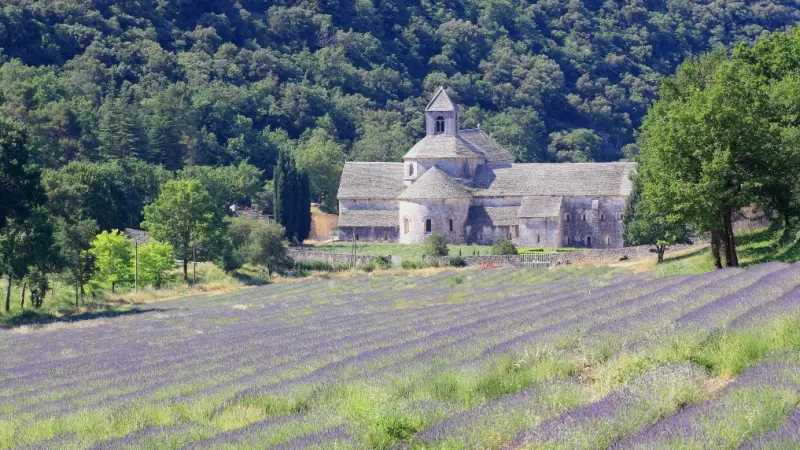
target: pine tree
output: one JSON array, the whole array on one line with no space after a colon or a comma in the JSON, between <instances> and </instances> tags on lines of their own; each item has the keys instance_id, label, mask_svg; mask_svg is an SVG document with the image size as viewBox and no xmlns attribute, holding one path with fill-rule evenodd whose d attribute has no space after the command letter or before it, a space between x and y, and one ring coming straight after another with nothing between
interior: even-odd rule
<instances>
[{"instance_id":1,"label":"pine tree","mask_svg":"<svg viewBox=\"0 0 800 450\"><path fill-rule=\"evenodd\" d=\"M122 159L132 157L143 159L148 153L147 135L145 131L139 111L127 104L121 99L107 99L101 108L101 113L99 127L100 153L104 158L109 159L117 158Z\"/></svg>"},{"instance_id":2,"label":"pine tree","mask_svg":"<svg viewBox=\"0 0 800 450\"><path fill-rule=\"evenodd\" d=\"M181 143L182 134L179 129L177 123L172 119L164 115L158 114L149 120L150 123L148 133L150 147L149 158L150 162L162 165L170 170L178 170L183 166L184 152L185 146Z\"/></svg>"}]
</instances>

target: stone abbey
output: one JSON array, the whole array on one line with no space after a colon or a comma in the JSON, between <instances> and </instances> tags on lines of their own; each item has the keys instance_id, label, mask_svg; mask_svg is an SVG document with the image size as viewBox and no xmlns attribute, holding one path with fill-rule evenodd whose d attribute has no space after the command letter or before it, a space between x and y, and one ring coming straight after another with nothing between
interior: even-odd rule
<instances>
[{"instance_id":1,"label":"stone abbey","mask_svg":"<svg viewBox=\"0 0 800 450\"><path fill-rule=\"evenodd\" d=\"M449 243L491 244L507 237L517 245L529 247L573 247L622 248L622 214L631 189L629 175L636 164L625 162L603 163L553 163L519 164L514 162L514 156L480 129L459 129L459 109L441 87L426 107L426 135L405 154L402 163L349 162L345 164L339 188L339 231L341 240L379 241L405 243L423 243L434 233L442 235Z\"/></svg>"}]
</instances>

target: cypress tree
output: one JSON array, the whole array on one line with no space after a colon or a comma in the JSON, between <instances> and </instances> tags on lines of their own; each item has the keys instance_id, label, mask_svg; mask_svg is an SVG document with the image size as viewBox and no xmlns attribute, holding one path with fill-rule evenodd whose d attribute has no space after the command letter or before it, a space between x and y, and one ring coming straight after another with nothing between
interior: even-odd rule
<instances>
[{"instance_id":1,"label":"cypress tree","mask_svg":"<svg viewBox=\"0 0 800 450\"><path fill-rule=\"evenodd\" d=\"M280 151L276 163L274 174L274 212L275 220L285 228L287 239L292 240L298 237L297 226L298 220L296 203L297 199L297 173L291 155L285 151Z\"/></svg>"},{"instance_id":2,"label":"cypress tree","mask_svg":"<svg viewBox=\"0 0 800 450\"><path fill-rule=\"evenodd\" d=\"M273 183L273 212L276 222L284 226L288 237L289 233L286 225L286 206L284 202L284 192L286 189L286 164L287 156L284 151L279 151L274 170Z\"/></svg>"},{"instance_id":3,"label":"cypress tree","mask_svg":"<svg viewBox=\"0 0 800 450\"><path fill-rule=\"evenodd\" d=\"M287 237L290 241L296 241L298 237L298 210L297 206L298 200L298 184L296 167L293 159L291 155L287 154L286 170L284 174L284 179L283 202L285 210L284 216L285 220L283 224L286 229Z\"/></svg>"},{"instance_id":4,"label":"cypress tree","mask_svg":"<svg viewBox=\"0 0 800 450\"><path fill-rule=\"evenodd\" d=\"M311 213L310 208L311 198L309 182L309 178L306 172L302 172L298 173L297 181L298 195L298 205L297 236L299 241L301 242L308 238L310 234L311 224Z\"/></svg>"}]
</instances>

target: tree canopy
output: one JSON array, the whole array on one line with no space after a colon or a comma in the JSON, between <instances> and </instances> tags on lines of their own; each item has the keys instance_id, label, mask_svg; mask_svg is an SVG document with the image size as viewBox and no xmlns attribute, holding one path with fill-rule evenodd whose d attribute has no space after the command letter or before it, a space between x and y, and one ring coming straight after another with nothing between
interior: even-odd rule
<instances>
[{"instance_id":1,"label":"tree canopy","mask_svg":"<svg viewBox=\"0 0 800 450\"><path fill-rule=\"evenodd\" d=\"M481 126L524 161L619 157L657 95L661 76L672 74L685 57L755 39L766 32L793 26L800 18L800 7L786 0L685 2L679 0L640 2L482 0L476 1L422 2L415 0L337 2L250 0L128 2L72 0L59 2L13 1L0 10L0 114L25 124L35 144L35 161L52 169L80 158L94 160L135 156L177 171L184 165L234 164L246 160L270 175L279 149L288 143L291 148L340 151L340 159L394 160L423 133L422 109L437 85L446 85L461 107L465 126ZM314 172L309 172L314 197L331 194ZM327 132L326 142L319 142L315 130ZM569 150L546 151L554 143Z\"/></svg>"}]
</instances>

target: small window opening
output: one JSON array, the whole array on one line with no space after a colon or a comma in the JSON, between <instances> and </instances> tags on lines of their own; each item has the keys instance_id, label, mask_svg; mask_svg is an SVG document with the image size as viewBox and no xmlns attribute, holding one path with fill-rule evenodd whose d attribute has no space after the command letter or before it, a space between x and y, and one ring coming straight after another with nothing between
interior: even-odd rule
<instances>
[{"instance_id":1,"label":"small window opening","mask_svg":"<svg viewBox=\"0 0 800 450\"><path fill-rule=\"evenodd\" d=\"M540 235L537 235L536 238L536 242L537 244L540 243Z\"/></svg>"},{"instance_id":2,"label":"small window opening","mask_svg":"<svg viewBox=\"0 0 800 450\"><path fill-rule=\"evenodd\" d=\"M582 216L582 220L585 221L586 221L586 214L583 214Z\"/></svg>"},{"instance_id":3,"label":"small window opening","mask_svg":"<svg viewBox=\"0 0 800 450\"><path fill-rule=\"evenodd\" d=\"M570 218L571 218L569 213L566 213L564 216L565 223L566 222L570 222Z\"/></svg>"},{"instance_id":4,"label":"small window opening","mask_svg":"<svg viewBox=\"0 0 800 450\"><path fill-rule=\"evenodd\" d=\"M383 235L383 239L384 241L388 241L388 233L384 233Z\"/></svg>"},{"instance_id":5,"label":"small window opening","mask_svg":"<svg viewBox=\"0 0 800 450\"><path fill-rule=\"evenodd\" d=\"M600 221L604 221L605 219L605 218L604 214L601 214L600 217Z\"/></svg>"},{"instance_id":6,"label":"small window opening","mask_svg":"<svg viewBox=\"0 0 800 450\"><path fill-rule=\"evenodd\" d=\"M452 232L454 231L454 224L453 219L450 219L449 222L449 231Z\"/></svg>"},{"instance_id":7,"label":"small window opening","mask_svg":"<svg viewBox=\"0 0 800 450\"><path fill-rule=\"evenodd\" d=\"M435 121L435 134L444 134L445 130L445 120L443 116L438 116Z\"/></svg>"},{"instance_id":8,"label":"small window opening","mask_svg":"<svg viewBox=\"0 0 800 450\"><path fill-rule=\"evenodd\" d=\"M408 218L405 218L404 221L404 234L408 234L410 230L410 222Z\"/></svg>"},{"instance_id":9,"label":"small window opening","mask_svg":"<svg viewBox=\"0 0 800 450\"><path fill-rule=\"evenodd\" d=\"M427 219L425 222L425 229L426 233L431 233L432 231L432 223L431 219Z\"/></svg>"},{"instance_id":10,"label":"small window opening","mask_svg":"<svg viewBox=\"0 0 800 450\"><path fill-rule=\"evenodd\" d=\"M609 246L611 245L611 241L610 237L607 236L606 239L606 245Z\"/></svg>"},{"instance_id":11,"label":"small window opening","mask_svg":"<svg viewBox=\"0 0 800 450\"><path fill-rule=\"evenodd\" d=\"M408 167L408 174L409 176L413 176L414 174L414 168L413 164L410 164Z\"/></svg>"},{"instance_id":12,"label":"small window opening","mask_svg":"<svg viewBox=\"0 0 800 450\"><path fill-rule=\"evenodd\" d=\"M360 240L360 237L358 233L356 233L355 236L355 240L358 241Z\"/></svg>"},{"instance_id":13,"label":"small window opening","mask_svg":"<svg viewBox=\"0 0 800 450\"><path fill-rule=\"evenodd\" d=\"M592 240L591 236L587 236L586 239L586 243L587 247L592 247Z\"/></svg>"}]
</instances>

